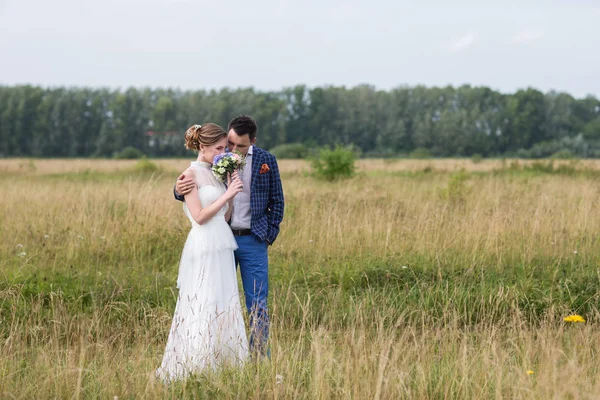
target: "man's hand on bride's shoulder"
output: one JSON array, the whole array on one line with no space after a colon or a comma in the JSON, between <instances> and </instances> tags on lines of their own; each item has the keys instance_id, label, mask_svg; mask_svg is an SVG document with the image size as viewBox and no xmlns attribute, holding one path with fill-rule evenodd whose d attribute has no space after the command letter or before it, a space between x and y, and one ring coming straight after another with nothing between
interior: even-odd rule
<instances>
[{"instance_id":1,"label":"man's hand on bride's shoulder","mask_svg":"<svg viewBox=\"0 0 600 400\"><path fill-rule=\"evenodd\" d=\"M195 183L191 176L190 172L184 172L178 177L176 182L175 191L180 195L184 196L191 192L194 187L195 187Z\"/></svg>"}]
</instances>

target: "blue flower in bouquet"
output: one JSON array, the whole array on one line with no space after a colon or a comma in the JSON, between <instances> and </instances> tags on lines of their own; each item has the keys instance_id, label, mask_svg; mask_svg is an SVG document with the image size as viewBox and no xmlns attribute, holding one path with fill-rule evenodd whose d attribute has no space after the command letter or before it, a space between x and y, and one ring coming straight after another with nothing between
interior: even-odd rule
<instances>
[{"instance_id":1,"label":"blue flower in bouquet","mask_svg":"<svg viewBox=\"0 0 600 400\"><path fill-rule=\"evenodd\" d=\"M241 170L245 167L246 162L245 158L238 152L226 152L216 155L213 160L212 171L215 176L218 180L225 183L227 179L227 175L232 173L236 170Z\"/></svg>"}]
</instances>

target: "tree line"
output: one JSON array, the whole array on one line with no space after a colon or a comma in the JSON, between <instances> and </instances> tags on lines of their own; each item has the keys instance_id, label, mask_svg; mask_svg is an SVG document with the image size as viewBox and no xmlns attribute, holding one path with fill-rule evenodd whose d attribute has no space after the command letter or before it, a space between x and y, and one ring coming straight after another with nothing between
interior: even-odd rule
<instances>
[{"instance_id":1,"label":"tree line","mask_svg":"<svg viewBox=\"0 0 600 400\"><path fill-rule=\"evenodd\" d=\"M548 157L559 152L581 157L600 157L600 100L593 96L578 99L566 93L544 93L532 88L506 94L484 87L400 87L385 91L366 85L351 87L308 87L301 85L276 91L259 91L252 88L188 91L169 89L131 88L124 90L81 88L47 88L32 86L0 86L0 156L71 157L113 157L127 147L136 148L148 156L159 157L190 155L183 146L183 132L193 123L214 122L224 127L233 116L247 113L255 118L259 127L259 145L267 150L294 143L309 147L353 145L365 156L388 157L422 154L443 157L479 155L485 157L494 156Z\"/></svg>"}]
</instances>

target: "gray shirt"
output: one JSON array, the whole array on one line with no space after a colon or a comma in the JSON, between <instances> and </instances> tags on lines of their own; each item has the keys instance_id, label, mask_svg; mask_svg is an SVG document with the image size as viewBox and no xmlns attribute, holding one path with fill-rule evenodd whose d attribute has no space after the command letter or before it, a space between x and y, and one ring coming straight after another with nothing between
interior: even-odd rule
<instances>
[{"instance_id":1,"label":"gray shirt","mask_svg":"<svg viewBox=\"0 0 600 400\"><path fill-rule=\"evenodd\" d=\"M243 170L239 172L243 185L243 191L237 194L234 198L234 208L231 220L231 225L232 229L251 229L251 212L250 203L251 195L250 197L252 170L252 156L253 146L250 147L246 156L246 164Z\"/></svg>"}]
</instances>

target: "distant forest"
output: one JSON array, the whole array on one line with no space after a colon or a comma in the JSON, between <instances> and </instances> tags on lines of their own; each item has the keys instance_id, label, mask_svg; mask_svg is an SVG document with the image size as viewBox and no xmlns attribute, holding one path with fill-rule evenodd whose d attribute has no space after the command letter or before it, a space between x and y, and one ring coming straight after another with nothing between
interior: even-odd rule
<instances>
[{"instance_id":1,"label":"distant forest","mask_svg":"<svg viewBox=\"0 0 600 400\"><path fill-rule=\"evenodd\" d=\"M298 86L277 91L259 91L252 88L188 91L165 89L135 89L117 90L82 88L48 88L29 86L0 86L0 157L113 157L132 147L151 157L170 157L191 155L183 146L183 134L190 124L213 122L225 127L231 118L246 113L256 118L259 128L257 145L266 149L296 149L299 156L304 148L353 144L366 157L432 156L437 157L493 156L546 157L553 156L600 157L600 100L592 96L578 99L566 93L544 93L532 88L507 95L484 87L400 87L385 92L366 85L349 88Z\"/></svg>"}]
</instances>

